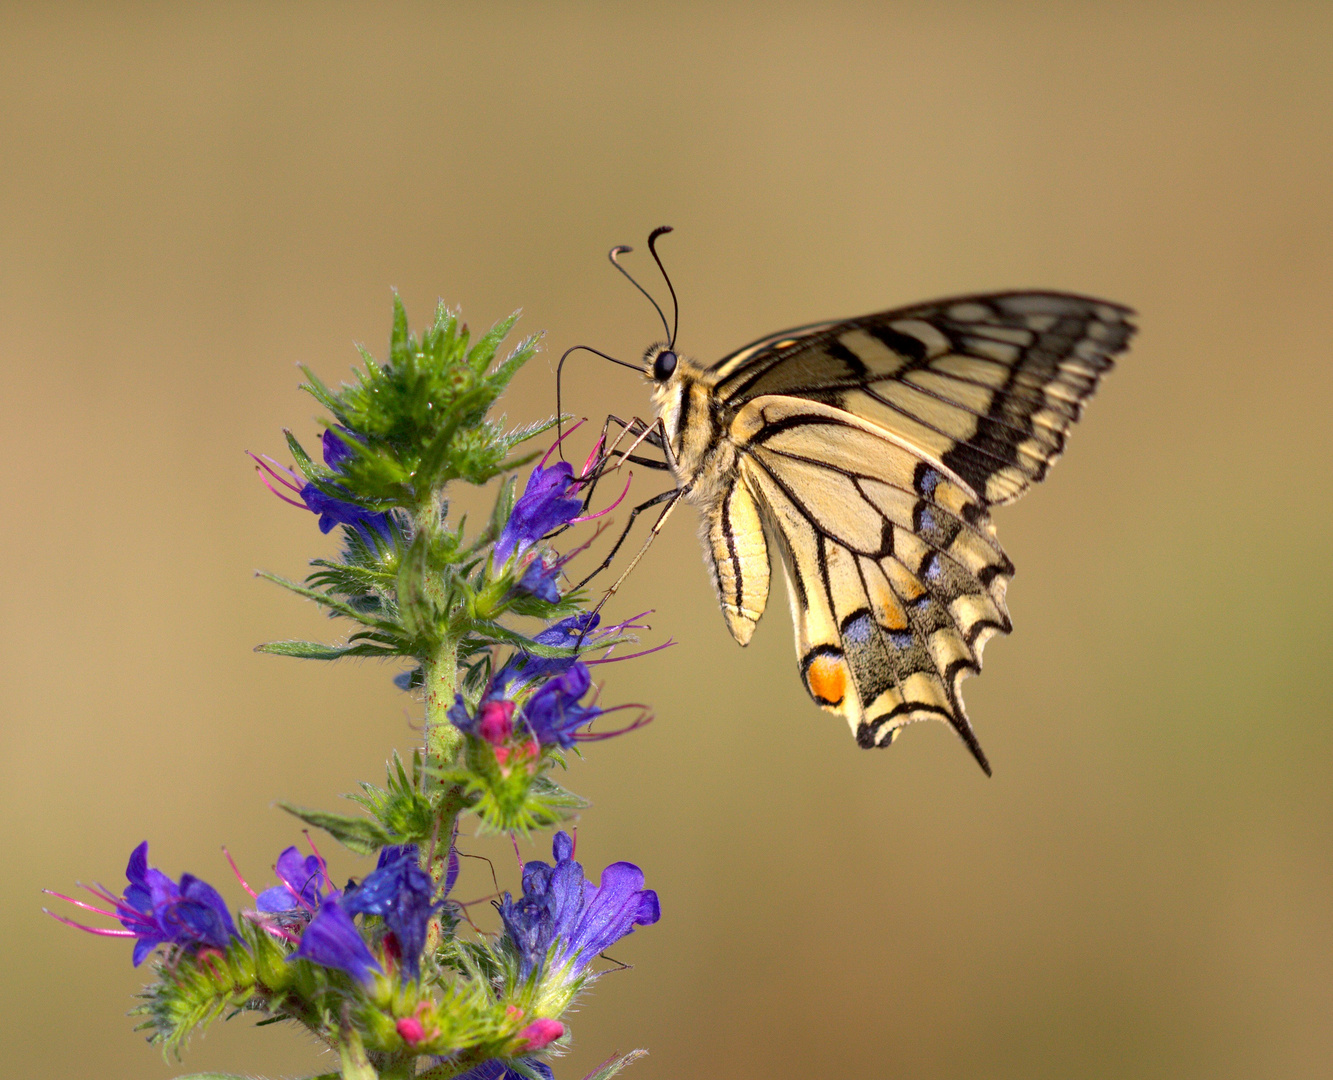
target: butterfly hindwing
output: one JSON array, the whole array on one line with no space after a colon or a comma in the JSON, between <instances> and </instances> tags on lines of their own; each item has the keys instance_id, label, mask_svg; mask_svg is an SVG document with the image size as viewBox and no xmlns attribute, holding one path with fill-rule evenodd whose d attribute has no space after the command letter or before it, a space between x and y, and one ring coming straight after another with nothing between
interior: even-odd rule
<instances>
[{"instance_id":1,"label":"butterfly hindwing","mask_svg":"<svg viewBox=\"0 0 1333 1080\"><path fill-rule=\"evenodd\" d=\"M897 437L832 407L791 397L765 396L747 403L731 428L740 453L738 471L781 544L796 629L798 659L807 689L821 706L846 716L862 746L886 745L902 725L924 718L944 719L955 727L984 764L957 691L963 675L980 670L982 645L992 633L1010 629L1003 594L1013 567L997 543L984 507L960 479Z\"/></svg>"},{"instance_id":2,"label":"butterfly hindwing","mask_svg":"<svg viewBox=\"0 0 1333 1080\"><path fill-rule=\"evenodd\" d=\"M759 508L749 490L738 478L733 478L721 497L704 509L702 524L703 544L710 571L729 630L740 644L747 645L766 606L770 581L770 562Z\"/></svg>"},{"instance_id":3,"label":"butterfly hindwing","mask_svg":"<svg viewBox=\"0 0 1333 1080\"><path fill-rule=\"evenodd\" d=\"M1063 450L1065 438L1099 380L1132 334L1128 309L1102 301L1065 294L1030 292L965 297L888 311L851 320L816 324L764 338L709 368L716 396L734 409L763 394L791 396L832 405L902 437L958 474L987 505L1010 502L1041 478Z\"/></svg>"}]
</instances>

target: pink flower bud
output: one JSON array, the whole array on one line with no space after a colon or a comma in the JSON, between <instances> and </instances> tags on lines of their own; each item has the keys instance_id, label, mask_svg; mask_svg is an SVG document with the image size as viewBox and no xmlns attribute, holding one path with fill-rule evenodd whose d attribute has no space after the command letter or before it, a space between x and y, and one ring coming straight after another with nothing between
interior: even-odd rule
<instances>
[{"instance_id":1,"label":"pink flower bud","mask_svg":"<svg viewBox=\"0 0 1333 1080\"><path fill-rule=\"evenodd\" d=\"M480 710L477 730L481 737L495 747L509 740L513 730L512 715L516 706L512 700L497 700L484 703Z\"/></svg>"},{"instance_id":2,"label":"pink flower bud","mask_svg":"<svg viewBox=\"0 0 1333 1080\"><path fill-rule=\"evenodd\" d=\"M565 1031L564 1025L556 1020L545 1018L539 1018L519 1032L518 1039L526 1041L526 1049L530 1051L541 1050L563 1035Z\"/></svg>"},{"instance_id":3,"label":"pink flower bud","mask_svg":"<svg viewBox=\"0 0 1333 1080\"><path fill-rule=\"evenodd\" d=\"M396 1024L397 1034L411 1047L424 1039L425 1035L425 1030L421 1020L414 1016L399 1018Z\"/></svg>"}]
</instances>

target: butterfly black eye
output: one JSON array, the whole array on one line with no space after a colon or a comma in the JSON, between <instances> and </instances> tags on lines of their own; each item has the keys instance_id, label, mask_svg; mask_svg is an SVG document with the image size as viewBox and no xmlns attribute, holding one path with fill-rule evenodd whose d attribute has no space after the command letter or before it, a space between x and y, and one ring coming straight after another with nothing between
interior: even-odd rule
<instances>
[{"instance_id":1,"label":"butterfly black eye","mask_svg":"<svg viewBox=\"0 0 1333 1080\"><path fill-rule=\"evenodd\" d=\"M677 365L677 356L672 350L665 350L659 353L654 362L653 372L654 378L658 381L664 381L672 375Z\"/></svg>"}]
</instances>

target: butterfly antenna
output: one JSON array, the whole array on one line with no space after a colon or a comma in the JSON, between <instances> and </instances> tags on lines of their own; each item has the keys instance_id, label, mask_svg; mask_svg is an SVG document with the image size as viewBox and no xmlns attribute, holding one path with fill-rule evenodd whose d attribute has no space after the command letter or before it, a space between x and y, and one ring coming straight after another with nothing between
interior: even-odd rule
<instances>
[{"instance_id":1,"label":"butterfly antenna","mask_svg":"<svg viewBox=\"0 0 1333 1080\"><path fill-rule=\"evenodd\" d=\"M670 334L670 329L663 311L654 298L630 274L618 261L618 255L632 252L632 248L626 245L617 245L610 250L608 257L614 267L626 277L650 302L656 310L664 325L664 329ZM657 236L656 231L650 240L650 251L652 241ZM672 342L675 334L671 334Z\"/></svg>"},{"instance_id":2,"label":"butterfly antenna","mask_svg":"<svg viewBox=\"0 0 1333 1080\"><path fill-rule=\"evenodd\" d=\"M561 380L563 365L568 356L572 353L579 350L588 351L614 363L642 372L642 368L638 365L619 360L589 346L574 346L567 350L560 359L557 366L556 402L557 408L557 444L561 460L565 460L562 446L559 440L563 438L562 420L563 414L561 406Z\"/></svg>"},{"instance_id":3,"label":"butterfly antenna","mask_svg":"<svg viewBox=\"0 0 1333 1080\"><path fill-rule=\"evenodd\" d=\"M648 239L648 246L668 286L673 302L673 319L668 346L669 349L674 349L674 343L678 326L678 301L672 283L656 250L655 246L656 240L661 236L674 230L669 226L661 226L652 231Z\"/></svg>"}]
</instances>

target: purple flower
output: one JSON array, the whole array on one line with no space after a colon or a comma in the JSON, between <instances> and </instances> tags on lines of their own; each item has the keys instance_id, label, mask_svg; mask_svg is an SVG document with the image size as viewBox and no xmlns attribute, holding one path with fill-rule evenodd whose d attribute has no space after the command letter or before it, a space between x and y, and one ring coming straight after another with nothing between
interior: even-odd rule
<instances>
[{"instance_id":1,"label":"purple flower","mask_svg":"<svg viewBox=\"0 0 1333 1080\"><path fill-rule=\"evenodd\" d=\"M456 1080L527 1080L527 1077L511 1069L500 1059L492 1059L481 1064L456 1078ZM530 1058L518 1059L525 1068L545 1080L554 1080L554 1074L550 1067L544 1063Z\"/></svg>"},{"instance_id":2,"label":"purple flower","mask_svg":"<svg viewBox=\"0 0 1333 1080\"><path fill-rule=\"evenodd\" d=\"M521 554L551 531L570 522L579 515L582 505L580 500L569 495L570 489L578 486L569 462L560 461L549 467L537 466L529 478L523 494L517 501L494 547L494 564L497 569L513 557Z\"/></svg>"},{"instance_id":3,"label":"purple flower","mask_svg":"<svg viewBox=\"0 0 1333 1080\"><path fill-rule=\"evenodd\" d=\"M504 692L511 684L525 685L565 671L578 660L575 655L560 657L539 657L529 653L517 652L492 678L492 687ZM596 613L580 612L549 625L531 639L538 644L572 651L582 639L591 647L595 646L598 635L594 633L600 620ZM612 631L617 632L623 627L614 627Z\"/></svg>"},{"instance_id":4,"label":"purple flower","mask_svg":"<svg viewBox=\"0 0 1333 1080\"><path fill-rule=\"evenodd\" d=\"M573 860L573 843L568 834L558 831L553 842L554 867L539 861L528 862L523 869L523 895L515 902L507 892L498 907L508 938L520 961L520 979L540 970L548 959L564 980L576 978L598 954L633 931L635 926L656 923L661 916L656 892L644 889L644 877L637 865L618 861L604 869L599 887L586 880L581 865Z\"/></svg>"},{"instance_id":5,"label":"purple flower","mask_svg":"<svg viewBox=\"0 0 1333 1080\"><path fill-rule=\"evenodd\" d=\"M367 544L392 541L392 532L389 514L373 512L324 491L311 482L304 482L295 472L265 456L250 454L256 462L260 477L269 490L286 502L309 510L319 516L319 529L327 535L337 524L355 530ZM342 428L335 429L346 434L346 439L339 437L331 427L325 431L321 441L325 464L335 472L341 472L343 466L353 455L346 442L357 437ZM283 487L296 494L297 498L285 495L270 483L270 477Z\"/></svg>"},{"instance_id":6,"label":"purple flower","mask_svg":"<svg viewBox=\"0 0 1333 1080\"><path fill-rule=\"evenodd\" d=\"M387 514L373 512L323 492L310 481L299 489L299 496L306 508L318 515L320 531L326 534L338 525L354 529L369 543L373 545L375 535L387 542L392 535Z\"/></svg>"},{"instance_id":7,"label":"purple flower","mask_svg":"<svg viewBox=\"0 0 1333 1080\"><path fill-rule=\"evenodd\" d=\"M552 604L559 602L561 595L558 584L558 580L563 561L539 556L533 559L528 565L517 586L519 590Z\"/></svg>"},{"instance_id":8,"label":"purple flower","mask_svg":"<svg viewBox=\"0 0 1333 1080\"><path fill-rule=\"evenodd\" d=\"M102 887L88 890L111 907L109 911L51 892L83 909L117 918L124 930L88 927L57 915L52 916L69 925L103 936L130 937L137 939L132 958L136 968L158 945L167 944L189 949L206 947L224 950L232 937L239 937L225 902L213 887L190 874L183 874L178 885L159 870L148 866L146 840L132 851L126 870L128 884L122 897L116 897Z\"/></svg>"},{"instance_id":9,"label":"purple flower","mask_svg":"<svg viewBox=\"0 0 1333 1080\"><path fill-rule=\"evenodd\" d=\"M604 712L594 705L583 705L578 701L591 689L591 679L587 666L581 662L574 662L563 672L547 680L526 703L523 710L523 719L537 741L543 745L557 745L567 749L575 743L577 729L590 723Z\"/></svg>"},{"instance_id":10,"label":"purple flower","mask_svg":"<svg viewBox=\"0 0 1333 1080\"><path fill-rule=\"evenodd\" d=\"M267 889L256 897L256 908L259 912L287 914L297 912L313 913L319 905L329 884L323 860L314 854L303 857L294 845L284 850L277 859L275 870L280 884Z\"/></svg>"},{"instance_id":11,"label":"purple flower","mask_svg":"<svg viewBox=\"0 0 1333 1080\"><path fill-rule=\"evenodd\" d=\"M327 896L302 934L298 949L289 959L304 959L323 966L344 971L361 983L369 982L373 973L383 973L383 969L368 949L352 918L339 902L340 894L336 890Z\"/></svg>"},{"instance_id":12,"label":"purple flower","mask_svg":"<svg viewBox=\"0 0 1333 1080\"><path fill-rule=\"evenodd\" d=\"M593 705L582 705L579 700L592 688L588 666L571 658L552 661L537 657L531 668L557 672L535 691L523 707L521 720L517 726L513 720L516 706L514 701L503 696L506 684L514 680L516 674L505 667L493 681L479 703L475 716L468 712L464 699L459 694L447 714L454 725L466 734L483 739L499 748L510 742L516 727L525 728L532 739L542 746L553 745L569 748L578 739L577 730L603 714L603 710ZM522 668L523 685L527 685L528 668Z\"/></svg>"},{"instance_id":13,"label":"purple flower","mask_svg":"<svg viewBox=\"0 0 1333 1080\"><path fill-rule=\"evenodd\" d=\"M351 432L344 428L337 426L336 431L344 434L348 439L340 438L333 428L327 428L321 438L322 455L327 466L333 470L341 472L343 463L353 457L355 453L347 446L347 440L356 438Z\"/></svg>"},{"instance_id":14,"label":"purple flower","mask_svg":"<svg viewBox=\"0 0 1333 1080\"><path fill-rule=\"evenodd\" d=\"M405 972L415 979L420 974L420 956L425 945L429 918L444 901L432 902L436 887L429 874L420 867L417 844L402 846L390 846L381 850L377 867L359 886L348 890L342 905L347 912L380 916L394 939ZM451 888L457 873L457 854L451 846L449 868L445 883L445 893Z\"/></svg>"},{"instance_id":15,"label":"purple flower","mask_svg":"<svg viewBox=\"0 0 1333 1080\"><path fill-rule=\"evenodd\" d=\"M499 696L493 685L483 697L474 716L468 712L465 702L461 694L456 694L455 703L446 714L457 729L468 735L481 738L497 746L507 742L513 730L512 717L516 706L514 702Z\"/></svg>"}]
</instances>

